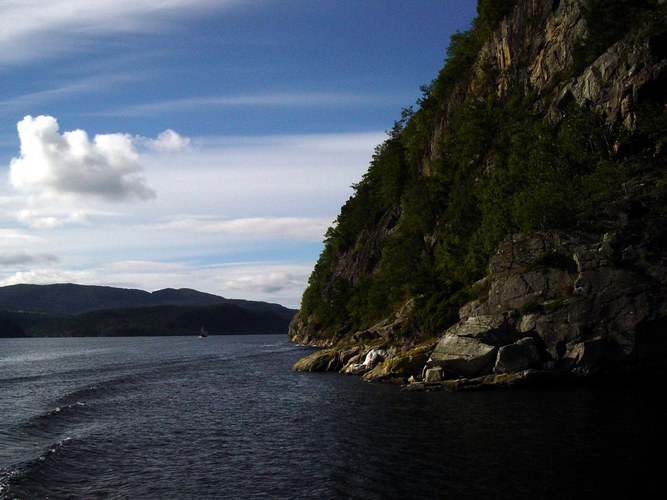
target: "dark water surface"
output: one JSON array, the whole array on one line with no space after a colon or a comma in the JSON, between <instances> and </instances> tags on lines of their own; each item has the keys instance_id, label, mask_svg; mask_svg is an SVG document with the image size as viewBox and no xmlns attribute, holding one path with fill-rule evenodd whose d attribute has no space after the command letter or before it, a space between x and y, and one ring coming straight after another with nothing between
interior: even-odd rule
<instances>
[{"instance_id":1,"label":"dark water surface","mask_svg":"<svg viewBox=\"0 0 667 500\"><path fill-rule=\"evenodd\" d=\"M462 393L411 393L394 386L366 384L356 377L290 372L291 365L311 349L288 344L282 336L247 336L213 337L38 339L0 339L0 499L65 498L473 498L661 498L666 490L663 474L667 451L667 426L664 389L599 386Z\"/></svg>"}]
</instances>

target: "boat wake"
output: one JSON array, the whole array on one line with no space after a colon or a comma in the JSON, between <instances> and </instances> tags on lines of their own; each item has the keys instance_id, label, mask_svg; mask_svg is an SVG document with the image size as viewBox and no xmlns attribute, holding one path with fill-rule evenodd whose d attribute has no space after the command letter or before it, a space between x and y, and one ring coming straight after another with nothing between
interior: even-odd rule
<instances>
[{"instance_id":1,"label":"boat wake","mask_svg":"<svg viewBox=\"0 0 667 500\"><path fill-rule=\"evenodd\" d=\"M61 453L64 447L68 446L73 441L68 436L42 449L38 456L5 469L0 469L0 500L7 500L19 498L47 498L53 493L48 481L43 483L40 479L46 476L50 469L56 468L57 455Z\"/></svg>"}]
</instances>

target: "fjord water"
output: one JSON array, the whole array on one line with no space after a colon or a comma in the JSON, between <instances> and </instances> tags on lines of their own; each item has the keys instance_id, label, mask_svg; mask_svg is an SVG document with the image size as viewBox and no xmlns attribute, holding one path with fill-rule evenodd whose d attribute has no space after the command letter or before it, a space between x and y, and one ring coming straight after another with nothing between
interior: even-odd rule
<instances>
[{"instance_id":1,"label":"fjord water","mask_svg":"<svg viewBox=\"0 0 667 500\"><path fill-rule=\"evenodd\" d=\"M411 393L394 386L363 383L358 377L291 372L291 365L312 349L288 344L282 336L255 335L214 337L33 339L0 339L0 499L65 498L569 498L633 498L654 496L661 491L666 436L660 389L606 386L456 393Z\"/></svg>"}]
</instances>

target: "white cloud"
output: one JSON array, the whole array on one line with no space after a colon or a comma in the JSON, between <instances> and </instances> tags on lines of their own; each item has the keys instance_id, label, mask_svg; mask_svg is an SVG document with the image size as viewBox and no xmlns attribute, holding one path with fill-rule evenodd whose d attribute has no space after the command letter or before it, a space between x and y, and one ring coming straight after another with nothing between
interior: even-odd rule
<instances>
[{"instance_id":1,"label":"white cloud","mask_svg":"<svg viewBox=\"0 0 667 500\"><path fill-rule=\"evenodd\" d=\"M0 217L0 227L13 228L18 214L22 214L23 229L6 230L13 239L6 251L14 254L47 252L61 258L58 262L44 261L0 268L0 284L69 282L127 287L151 290L168 287L188 287L228 297L271 301L297 308L321 245L322 236L352 191L350 184L357 182L367 167L375 145L385 137L383 132L355 134L313 134L281 136L192 138L192 146L178 151L157 151L133 137L148 184L160 194L154 202L113 204L103 199L59 197L26 196L18 193L6 199L2 208L8 215L5 223ZM41 236L41 241L24 239L28 236ZM54 227L48 231L38 229L50 224Z\"/></svg>"},{"instance_id":2,"label":"white cloud","mask_svg":"<svg viewBox=\"0 0 667 500\"><path fill-rule=\"evenodd\" d=\"M109 275L104 283L111 284L110 279L116 279L116 286L121 285L154 290L167 287L193 287L193 283L197 283L196 289L230 298L242 298L252 300L264 300L280 303L289 307L298 307L304 289L313 267L312 263L252 262L197 266L171 262L166 263L149 261L125 261L111 264L98 270L99 278L104 274Z\"/></svg>"},{"instance_id":3,"label":"white cloud","mask_svg":"<svg viewBox=\"0 0 667 500\"><path fill-rule=\"evenodd\" d=\"M19 212L17 216L17 220L26 226L35 229L51 229L74 224L76 225L89 223L89 215L85 212L81 210L70 211L65 213L59 213L51 215L47 215L31 209L24 209Z\"/></svg>"},{"instance_id":4,"label":"white cloud","mask_svg":"<svg viewBox=\"0 0 667 500\"><path fill-rule=\"evenodd\" d=\"M89 271L85 271L58 269L49 268L47 269L39 269L17 272L0 281L0 286L6 286L18 284L43 284L66 283L71 283L94 284L94 274Z\"/></svg>"},{"instance_id":5,"label":"white cloud","mask_svg":"<svg viewBox=\"0 0 667 500\"><path fill-rule=\"evenodd\" d=\"M152 139L141 137L139 137L135 140L149 149L166 152L173 152L183 150L188 148L191 142L189 138L181 136L176 132L170 129L168 129L158 134L157 139Z\"/></svg>"},{"instance_id":6,"label":"white cloud","mask_svg":"<svg viewBox=\"0 0 667 500\"><path fill-rule=\"evenodd\" d=\"M0 266L10 266L25 265L39 263L54 263L59 261L58 257L54 255L46 253L32 254L24 252L18 252L14 253L4 253L0 254Z\"/></svg>"},{"instance_id":7,"label":"white cloud","mask_svg":"<svg viewBox=\"0 0 667 500\"><path fill-rule=\"evenodd\" d=\"M169 287L178 288L192 288L229 298L238 298L276 302L291 307L299 307L301 296L313 267L312 263L253 262L197 266L184 263L130 260L113 262L96 267L74 270L55 265L39 267L31 270L15 272L0 277L0 286L27 283L31 284L74 283L144 289L150 291ZM48 263L45 255L41 264ZM34 264L40 264L36 258Z\"/></svg>"},{"instance_id":8,"label":"white cloud","mask_svg":"<svg viewBox=\"0 0 667 500\"><path fill-rule=\"evenodd\" d=\"M107 91L115 86L133 81L138 80L140 76L138 72L131 74L128 73L122 74L115 70L112 74L106 74L91 76L73 81L64 83L58 86L26 94L10 97L0 101L0 107L7 108L15 108L24 109L28 106L34 106L38 103L59 100L72 96L80 98L82 93L98 93L103 91Z\"/></svg>"},{"instance_id":9,"label":"white cloud","mask_svg":"<svg viewBox=\"0 0 667 500\"><path fill-rule=\"evenodd\" d=\"M344 105L365 105L392 104L401 100L399 96L389 95L375 95L347 92L282 92L278 93L230 95L187 98L170 100L137 105L113 109L104 114L108 116L142 116L166 112L195 112L213 107L224 108L261 106L262 107L334 107Z\"/></svg>"},{"instance_id":10,"label":"white cloud","mask_svg":"<svg viewBox=\"0 0 667 500\"><path fill-rule=\"evenodd\" d=\"M18 230L0 228L0 239L3 243L3 248L6 250L9 245L23 247L24 245L43 244L43 238Z\"/></svg>"},{"instance_id":11,"label":"white cloud","mask_svg":"<svg viewBox=\"0 0 667 500\"><path fill-rule=\"evenodd\" d=\"M279 292L289 288L304 288L308 275L301 272L300 273L280 271L272 271L268 272L264 271L256 272L252 269L240 269L235 274L234 278L222 283L222 288L226 290L241 291L247 294L251 292L261 292L269 294Z\"/></svg>"},{"instance_id":12,"label":"white cloud","mask_svg":"<svg viewBox=\"0 0 667 500\"><path fill-rule=\"evenodd\" d=\"M85 46L83 42L86 37L92 39L119 32L152 32L166 29L165 20L174 13L182 12L188 15L195 15L203 9L217 9L238 4L236 0L50 0L10 0L0 2L0 62L19 63L72 50L80 50Z\"/></svg>"},{"instance_id":13,"label":"white cloud","mask_svg":"<svg viewBox=\"0 0 667 500\"><path fill-rule=\"evenodd\" d=\"M321 241L326 230L333 221L329 218L281 217L261 217L230 219L223 219L214 216L196 215L184 215L175 217L148 227L153 229L173 230L181 232L191 232L215 234L219 235L276 237L310 241Z\"/></svg>"},{"instance_id":14,"label":"white cloud","mask_svg":"<svg viewBox=\"0 0 667 500\"><path fill-rule=\"evenodd\" d=\"M370 162L374 146L386 137L383 132L374 133L212 138L193 138L191 149L174 154L145 155L148 182L160 193L159 199L149 207L161 210L163 214L215 214L221 219L277 218L294 217L334 219L341 206L352 193L351 184L358 182Z\"/></svg>"},{"instance_id":15,"label":"white cloud","mask_svg":"<svg viewBox=\"0 0 667 500\"><path fill-rule=\"evenodd\" d=\"M46 195L61 194L83 195L107 200L148 199L155 197L155 192L147 186L144 178L141 174L143 169L138 161L138 155L131 138L128 134L98 134L91 142L85 131L79 129L60 134L57 120L50 116L26 116L17 126L21 147L21 157L12 159L10 165L10 179L13 186L21 191Z\"/></svg>"}]
</instances>

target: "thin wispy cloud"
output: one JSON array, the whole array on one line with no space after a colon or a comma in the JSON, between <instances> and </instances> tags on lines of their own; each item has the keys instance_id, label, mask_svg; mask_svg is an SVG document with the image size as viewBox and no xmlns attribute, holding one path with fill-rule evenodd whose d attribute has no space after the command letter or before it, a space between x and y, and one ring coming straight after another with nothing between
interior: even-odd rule
<instances>
[{"instance_id":1,"label":"thin wispy cloud","mask_svg":"<svg viewBox=\"0 0 667 500\"><path fill-rule=\"evenodd\" d=\"M284 238L307 241L321 241L326 230L333 220L329 218L268 217L262 217L231 219L222 219L218 217L201 215L191 216L183 215L146 227L146 229L168 230L182 232L206 233L219 235L251 237L255 236Z\"/></svg>"},{"instance_id":2,"label":"thin wispy cloud","mask_svg":"<svg viewBox=\"0 0 667 500\"><path fill-rule=\"evenodd\" d=\"M53 214L52 209L48 215L31 209L23 209L17 215L17 220L27 227L34 229L53 229L63 227L69 225L75 225L88 224L90 221L89 214L82 210L76 210L63 213Z\"/></svg>"},{"instance_id":3,"label":"thin wispy cloud","mask_svg":"<svg viewBox=\"0 0 667 500\"><path fill-rule=\"evenodd\" d=\"M242 262L232 262L222 265L198 266L180 263L147 261L124 261L110 264L94 271L99 275L100 282L109 283L109 277L113 276L116 280L115 285L135 286L140 283L152 290L164 287L166 281L174 287L189 287L193 281L198 282L200 290L229 297L242 297L250 299L258 299L290 304L297 304L303 289L312 270L312 263Z\"/></svg>"},{"instance_id":4,"label":"thin wispy cloud","mask_svg":"<svg viewBox=\"0 0 667 500\"><path fill-rule=\"evenodd\" d=\"M474 2L323 2L248 0L0 0L0 115L0 189L0 284L72 282L142 288L189 287L227 296L274 301L297 306L327 229L368 167L374 148L386 138L384 131L417 96L417 89L438 73L449 36L475 16Z\"/></svg>"},{"instance_id":5,"label":"thin wispy cloud","mask_svg":"<svg viewBox=\"0 0 667 500\"><path fill-rule=\"evenodd\" d=\"M22 283L44 284L69 282L91 284L97 284L154 290L167 287L182 288L191 287L195 281L199 290L228 297L241 297L252 300L266 300L293 305L297 304L312 269L312 263L240 262L232 262L222 265L197 266L179 262L161 262L146 260L132 260L112 262L98 267L75 270L54 269L53 267L37 267L29 271L16 272L0 280L0 286L4 286Z\"/></svg>"},{"instance_id":6,"label":"thin wispy cloud","mask_svg":"<svg viewBox=\"0 0 667 500\"><path fill-rule=\"evenodd\" d=\"M103 74L82 78L76 81L66 82L47 89L20 95L5 99L0 102L0 107L8 109L15 108L23 108L56 99L79 96L83 93L101 93L107 91L115 86L141 79L138 73L126 74L116 72L112 74Z\"/></svg>"},{"instance_id":7,"label":"thin wispy cloud","mask_svg":"<svg viewBox=\"0 0 667 500\"><path fill-rule=\"evenodd\" d=\"M33 245L43 243L42 238L33 234L29 234L21 230L0 228L0 241L2 241L4 246L4 250L7 251L7 247L17 245Z\"/></svg>"},{"instance_id":8,"label":"thin wispy cloud","mask_svg":"<svg viewBox=\"0 0 667 500\"><path fill-rule=\"evenodd\" d=\"M268 272L265 269L258 272L246 269L241 269L233 279L223 282L223 287L227 290L248 294L252 292L260 292L268 294L273 294L291 288L299 288L303 287L308 278L308 273L300 272L294 272L275 270Z\"/></svg>"},{"instance_id":9,"label":"thin wispy cloud","mask_svg":"<svg viewBox=\"0 0 667 500\"><path fill-rule=\"evenodd\" d=\"M38 59L71 50L82 50L85 45L84 40L121 32L132 32L145 33L165 30L170 16L177 14L194 16L203 9L219 9L235 5L238 0L81 0L22 0L0 2L0 63L24 63L28 60Z\"/></svg>"},{"instance_id":10,"label":"thin wispy cloud","mask_svg":"<svg viewBox=\"0 0 667 500\"><path fill-rule=\"evenodd\" d=\"M10 252L0 254L0 266L7 266L30 265L42 263L53 263L60 262L58 256L46 253L31 254L24 252Z\"/></svg>"},{"instance_id":11,"label":"thin wispy cloud","mask_svg":"<svg viewBox=\"0 0 667 500\"><path fill-rule=\"evenodd\" d=\"M95 273L87 270L82 271L78 270L73 270L59 269L52 267L44 267L26 271L19 271L1 280L0 281L0 286L6 286L25 283L36 284L71 283L75 283L96 284L95 279Z\"/></svg>"},{"instance_id":12,"label":"thin wispy cloud","mask_svg":"<svg viewBox=\"0 0 667 500\"><path fill-rule=\"evenodd\" d=\"M149 183L160 195L154 204L163 212L176 214L217 215L216 223L222 220L258 218L267 219L297 217L333 219L338 213L340 206L352 193L351 184L358 181L371 159L373 149L384 136L383 132L353 134L329 134L241 137L193 137L189 150L171 154L157 153L145 157L146 173ZM321 235L312 230L312 240L321 241ZM204 225L200 219L194 227Z\"/></svg>"},{"instance_id":13,"label":"thin wispy cloud","mask_svg":"<svg viewBox=\"0 0 667 500\"><path fill-rule=\"evenodd\" d=\"M134 105L111 110L99 113L108 116L136 116L153 115L170 112L197 112L203 109L218 108L251 107L284 107L288 108L309 107L338 107L344 105L366 106L396 102L396 96L389 96L342 92L274 92L276 93L198 97L177 99Z\"/></svg>"}]
</instances>

